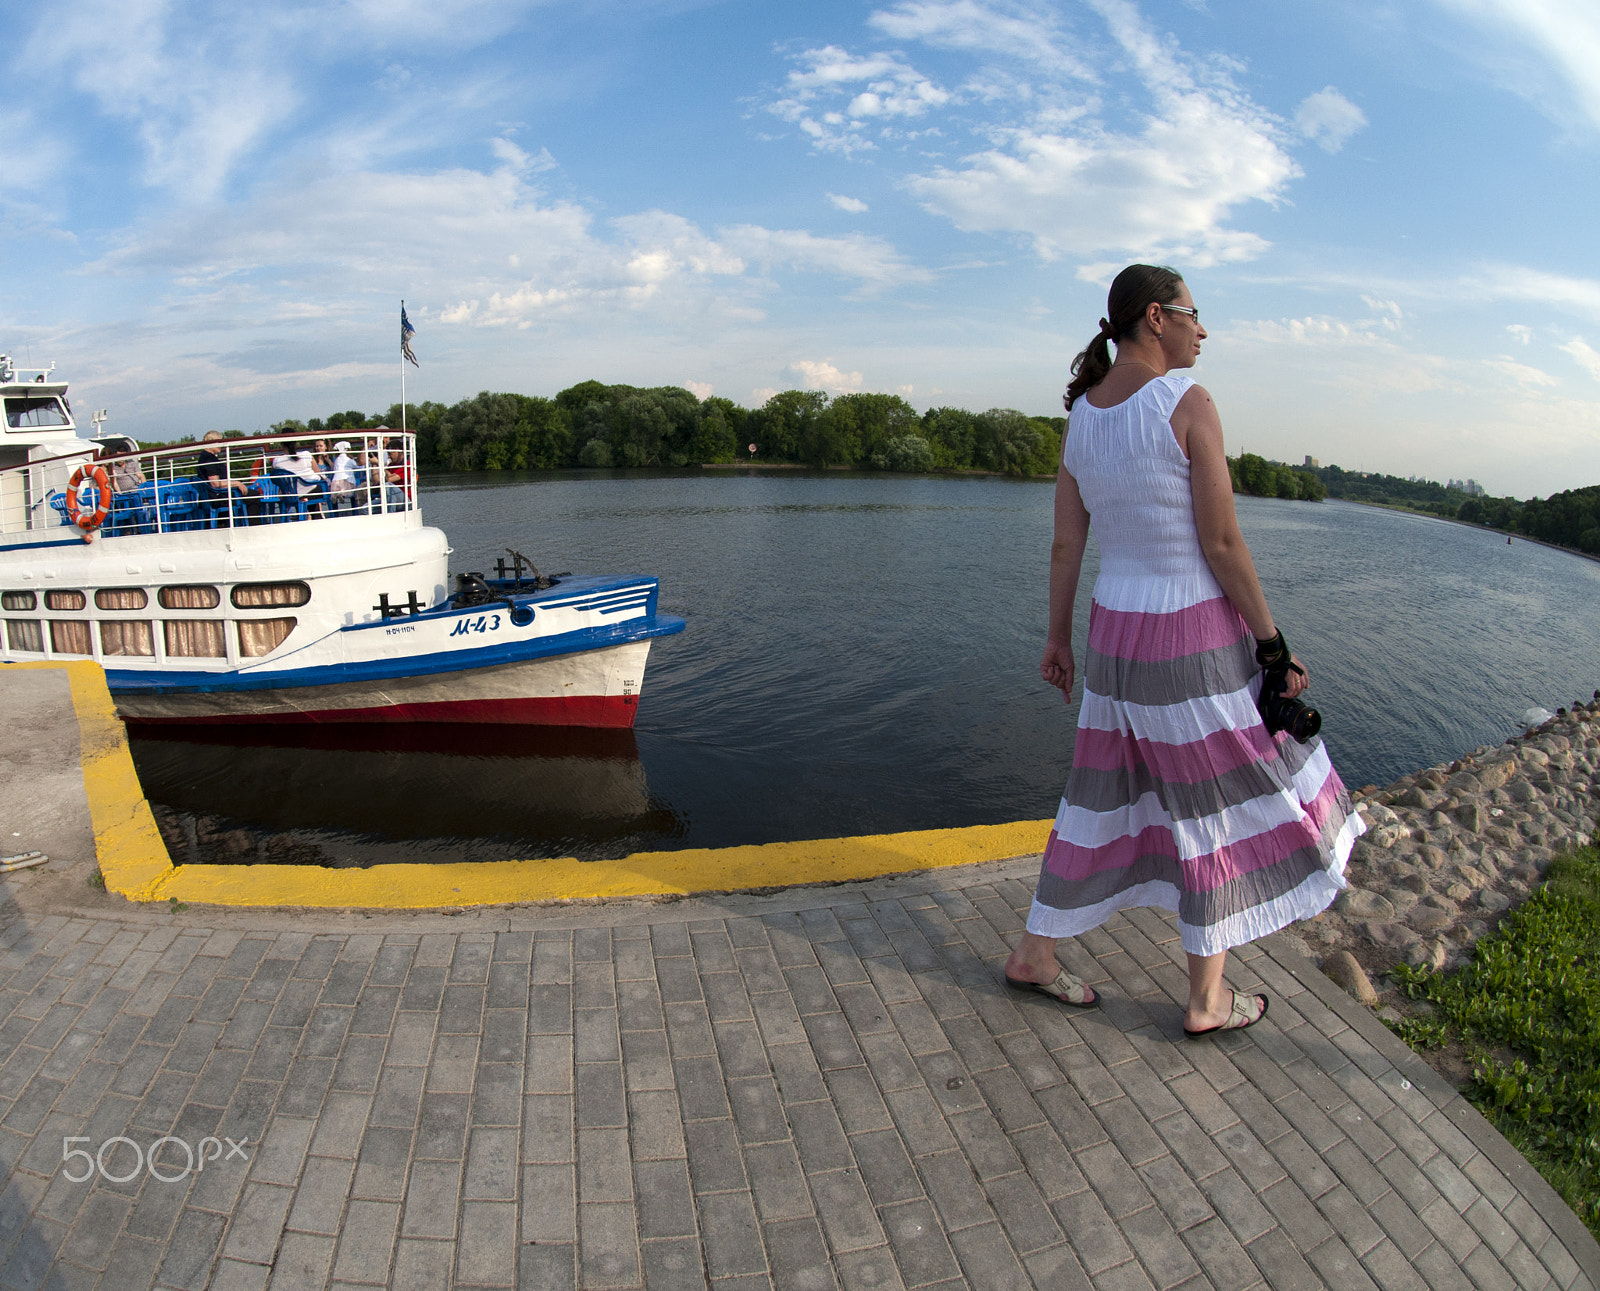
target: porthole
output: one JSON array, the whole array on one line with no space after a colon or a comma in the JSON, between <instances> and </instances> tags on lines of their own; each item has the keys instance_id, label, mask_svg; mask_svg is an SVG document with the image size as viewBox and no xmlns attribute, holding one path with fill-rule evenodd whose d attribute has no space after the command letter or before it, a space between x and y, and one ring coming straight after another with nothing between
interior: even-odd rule
<instances>
[{"instance_id":1,"label":"porthole","mask_svg":"<svg viewBox=\"0 0 1600 1291\"><path fill-rule=\"evenodd\" d=\"M220 603L220 593L214 585L175 585L160 588L158 592L158 602L165 609L215 609Z\"/></svg>"},{"instance_id":2,"label":"porthole","mask_svg":"<svg viewBox=\"0 0 1600 1291\"><path fill-rule=\"evenodd\" d=\"M247 583L235 585L230 594L232 605L238 608L297 607L308 603L311 595L309 585L301 580L270 583Z\"/></svg>"},{"instance_id":3,"label":"porthole","mask_svg":"<svg viewBox=\"0 0 1600 1291\"><path fill-rule=\"evenodd\" d=\"M87 599L84 591L72 590L50 590L45 593L46 608L52 610L81 610L86 607ZM89 653L85 650L80 653Z\"/></svg>"},{"instance_id":4,"label":"porthole","mask_svg":"<svg viewBox=\"0 0 1600 1291\"><path fill-rule=\"evenodd\" d=\"M149 602L147 592L142 588L112 588L96 590L94 599L98 609L105 610L137 610L145 608Z\"/></svg>"},{"instance_id":5,"label":"porthole","mask_svg":"<svg viewBox=\"0 0 1600 1291\"><path fill-rule=\"evenodd\" d=\"M32 590L14 590L0 593L0 608L10 611L34 610L37 604L36 595Z\"/></svg>"}]
</instances>

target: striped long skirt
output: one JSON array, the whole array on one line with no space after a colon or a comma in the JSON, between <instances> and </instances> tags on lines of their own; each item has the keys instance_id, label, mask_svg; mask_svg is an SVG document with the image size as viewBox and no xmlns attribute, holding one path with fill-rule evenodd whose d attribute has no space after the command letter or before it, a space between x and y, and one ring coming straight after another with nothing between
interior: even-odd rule
<instances>
[{"instance_id":1,"label":"striped long skirt","mask_svg":"<svg viewBox=\"0 0 1600 1291\"><path fill-rule=\"evenodd\" d=\"M1125 906L1157 906L1177 912L1184 950L1197 955L1217 954L1317 914L1346 886L1344 872L1352 843L1365 830L1319 738L1304 744L1266 731L1254 703L1261 683L1251 634L1229 600L1215 597L1166 613L1116 611L1092 601L1084 689L1071 776L1046 849L1028 930L1051 938L1077 935L1096 927Z\"/></svg>"}]
</instances>

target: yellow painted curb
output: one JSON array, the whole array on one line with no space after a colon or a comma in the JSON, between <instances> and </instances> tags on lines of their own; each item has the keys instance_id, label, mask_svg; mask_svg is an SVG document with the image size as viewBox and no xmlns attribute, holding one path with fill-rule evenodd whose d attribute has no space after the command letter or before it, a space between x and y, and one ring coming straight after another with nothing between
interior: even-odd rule
<instances>
[{"instance_id":1,"label":"yellow painted curb","mask_svg":"<svg viewBox=\"0 0 1600 1291\"><path fill-rule=\"evenodd\" d=\"M273 865L182 865L159 888L159 898L230 905L415 908L501 904L741 890L853 880L1002 859L1042 851L1053 821L1042 821L800 842L634 854L619 860L584 862L572 859L436 864L387 864L358 869Z\"/></svg>"},{"instance_id":2,"label":"yellow painted curb","mask_svg":"<svg viewBox=\"0 0 1600 1291\"><path fill-rule=\"evenodd\" d=\"M108 890L136 900L153 900L162 881L175 871L137 777L123 724L115 712L102 667L91 660L7 663L8 668L66 670L80 734L81 764L99 866Z\"/></svg>"},{"instance_id":3,"label":"yellow painted curb","mask_svg":"<svg viewBox=\"0 0 1600 1291\"><path fill-rule=\"evenodd\" d=\"M1004 859L1043 851L1052 820L724 848L639 853L614 861L581 862L575 859L382 865L359 869L274 865L173 865L139 785L125 735L98 663L83 661L10 664L19 668L66 668L80 728L84 777L101 869L108 889L136 901L170 900L236 906L415 909L731 891L857 880Z\"/></svg>"}]
</instances>

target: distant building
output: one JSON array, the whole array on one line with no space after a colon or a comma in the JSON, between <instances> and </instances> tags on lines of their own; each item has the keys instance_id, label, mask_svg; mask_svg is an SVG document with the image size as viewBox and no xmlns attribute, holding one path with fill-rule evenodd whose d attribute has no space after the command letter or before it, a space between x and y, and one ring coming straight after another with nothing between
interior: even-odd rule
<instances>
[{"instance_id":1,"label":"distant building","mask_svg":"<svg viewBox=\"0 0 1600 1291\"><path fill-rule=\"evenodd\" d=\"M1465 480L1458 480L1452 479L1447 482L1446 488L1455 489L1465 493L1470 496L1484 496L1486 492L1485 488L1475 480L1470 478Z\"/></svg>"},{"instance_id":2,"label":"distant building","mask_svg":"<svg viewBox=\"0 0 1600 1291\"><path fill-rule=\"evenodd\" d=\"M1320 460L1307 454L1304 459L1304 467L1310 469L1316 469L1320 468Z\"/></svg>"}]
</instances>

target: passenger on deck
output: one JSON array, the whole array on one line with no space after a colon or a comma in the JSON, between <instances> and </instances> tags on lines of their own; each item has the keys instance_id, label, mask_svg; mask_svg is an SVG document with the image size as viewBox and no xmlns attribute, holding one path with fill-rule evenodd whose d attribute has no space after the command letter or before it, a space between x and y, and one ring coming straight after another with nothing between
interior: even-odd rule
<instances>
[{"instance_id":1,"label":"passenger on deck","mask_svg":"<svg viewBox=\"0 0 1600 1291\"><path fill-rule=\"evenodd\" d=\"M194 472L201 482L201 497L213 515L231 510L227 503L231 492L246 494L247 486L244 481L230 478L221 454L215 448L205 447L199 452ZM224 438L219 431L209 431L203 437L203 445L219 444ZM247 504L251 515L259 514L259 505L252 502Z\"/></svg>"},{"instance_id":2,"label":"passenger on deck","mask_svg":"<svg viewBox=\"0 0 1600 1291\"><path fill-rule=\"evenodd\" d=\"M106 462L112 488L114 493L131 493L143 486L146 480L136 456L116 456L114 449L107 447L100 454L100 459Z\"/></svg>"},{"instance_id":3,"label":"passenger on deck","mask_svg":"<svg viewBox=\"0 0 1600 1291\"><path fill-rule=\"evenodd\" d=\"M356 506L358 463L350 454L350 443L341 439L334 446L336 453L331 465L330 493L332 510L336 512L352 510Z\"/></svg>"},{"instance_id":4,"label":"passenger on deck","mask_svg":"<svg viewBox=\"0 0 1600 1291\"><path fill-rule=\"evenodd\" d=\"M398 450L388 450L383 447L384 440L380 437L376 453L376 467L383 483L384 508L389 511L404 510L406 502L405 478L402 455Z\"/></svg>"},{"instance_id":5,"label":"passenger on deck","mask_svg":"<svg viewBox=\"0 0 1600 1291\"><path fill-rule=\"evenodd\" d=\"M307 514L320 514L326 491L326 482L317 469L311 450L302 448L291 457L285 459L285 468L293 478L295 495L305 501Z\"/></svg>"}]
</instances>

